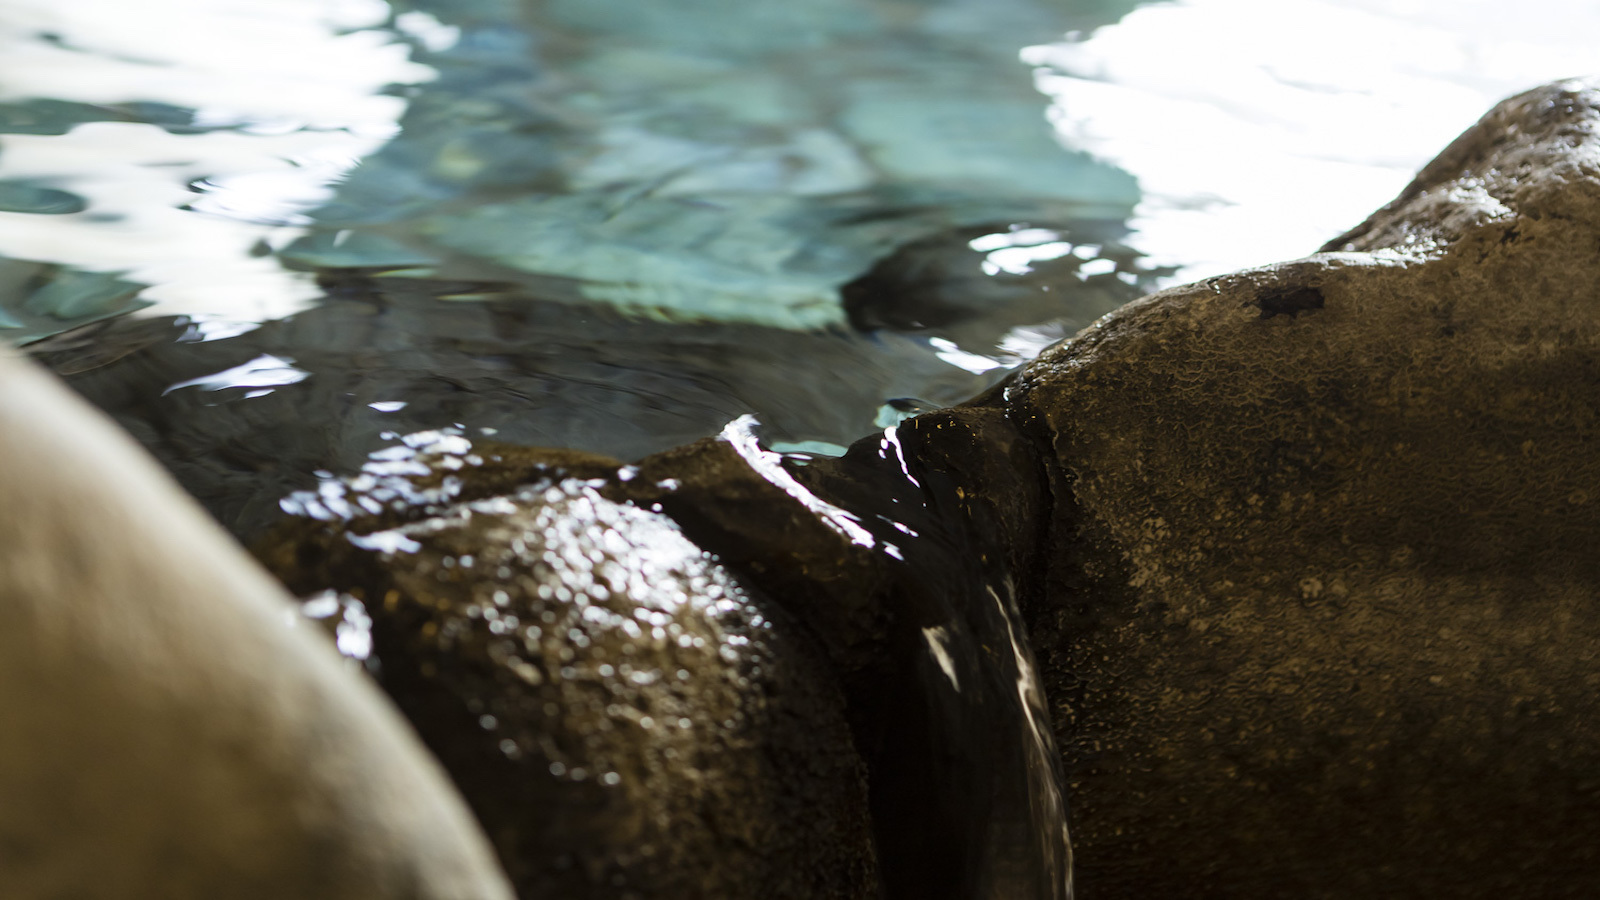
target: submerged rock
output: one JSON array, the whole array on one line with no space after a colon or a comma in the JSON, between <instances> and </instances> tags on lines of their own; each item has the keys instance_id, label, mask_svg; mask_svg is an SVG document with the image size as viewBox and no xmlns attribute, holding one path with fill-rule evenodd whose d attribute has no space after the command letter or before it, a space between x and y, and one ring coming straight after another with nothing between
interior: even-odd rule
<instances>
[{"instance_id":1,"label":"submerged rock","mask_svg":"<svg viewBox=\"0 0 1600 900\"><path fill-rule=\"evenodd\" d=\"M124 436L46 375L0 355L0 612L0 868L0 882L8 899L393 898L397 900L510 900L510 889L464 805L394 711L306 627L295 628L290 599Z\"/></svg>"},{"instance_id":2,"label":"submerged rock","mask_svg":"<svg viewBox=\"0 0 1600 900\"><path fill-rule=\"evenodd\" d=\"M1594 823L1600 822L1600 660L1600 502L1600 292L1600 88L1572 80L1508 99L1452 145L1393 203L1317 256L1161 292L1118 311L1030 365L1006 390L1011 417L1047 451L1054 503L1044 586L1027 609L1068 774L1079 884L1085 898L1323 898L1367 896L1575 897L1592 894L1600 859Z\"/></svg>"},{"instance_id":3,"label":"submerged rock","mask_svg":"<svg viewBox=\"0 0 1600 900\"><path fill-rule=\"evenodd\" d=\"M885 397L919 396L940 405L957 402L994 382L995 375L966 372L943 361L926 339L897 334L803 333L736 325L698 325L634 319L524 291L479 301L447 300L487 286L413 279L353 277L324 282L331 296L316 308L237 336L209 340L214 324L169 318L121 319L31 345L28 351L135 435L223 525L249 543L279 516L278 499L315 482L313 471L355 472L368 454L389 444L384 432L404 434L458 424L474 435L490 428L501 442L579 449L630 460L697 440L747 411L759 415L774 441L812 440L846 444L868 430Z\"/></svg>"}]
</instances>

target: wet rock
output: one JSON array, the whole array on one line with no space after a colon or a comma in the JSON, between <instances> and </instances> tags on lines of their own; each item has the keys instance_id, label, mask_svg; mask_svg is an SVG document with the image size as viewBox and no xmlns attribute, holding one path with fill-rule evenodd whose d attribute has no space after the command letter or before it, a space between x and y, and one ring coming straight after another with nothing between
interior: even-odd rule
<instances>
[{"instance_id":1,"label":"wet rock","mask_svg":"<svg viewBox=\"0 0 1600 900\"><path fill-rule=\"evenodd\" d=\"M595 457L472 444L456 434L418 443L404 476L373 477L404 453L374 461L366 474L290 501L327 519L279 535L265 557L301 593L331 590L370 613L372 669L455 778L488 831L522 897L875 898L879 891L864 772L847 725L837 683L820 650L787 611L701 550L665 514L605 496L649 474Z\"/></svg>"},{"instance_id":2,"label":"wet rock","mask_svg":"<svg viewBox=\"0 0 1600 900\"><path fill-rule=\"evenodd\" d=\"M1038 546L1039 467L1030 444L1005 425L998 409L928 414L855 443L842 458L792 459L760 447L747 419L731 424L719 437L645 459L628 495L635 504L659 504L690 537L748 576L817 636L841 682L851 731L867 766L874 835L886 896L892 898L1067 898L1071 863L1053 743L1017 607L1017 563ZM982 475L989 491L980 498L963 486Z\"/></svg>"},{"instance_id":3,"label":"wet rock","mask_svg":"<svg viewBox=\"0 0 1600 900\"><path fill-rule=\"evenodd\" d=\"M274 535L261 552L296 591L329 608L362 604L358 622L370 617L372 669L450 770L489 831L523 896L1066 897L1070 864L1053 747L1020 625L1006 539L1034 553L1041 474L1030 445L992 408L957 417L925 416L905 431L909 447L939 433L949 448L911 466L895 430L861 441L842 460L780 454L760 446L748 416L714 437L625 466L600 458L469 441L459 433L407 436L403 446L375 455L362 474L290 496L284 508L307 519ZM992 498L968 497L956 482L973 466L1005 472ZM998 526L993 539L956 525L965 509Z\"/></svg>"},{"instance_id":4,"label":"wet rock","mask_svg":"<svg viewBox=\"0 0 1600 900\"><path fill-rule=\"evenodd\" d=\"M957 402L992 383L994 375L970 373L947 364L927 342L907 336L793 332L738 325L687 324L635 319L530 292L493 285L354 276L324 282L331 295L316 308L234 337L201 341L216 323L127 318L32 345L27 350L137 437L212 514L247 544L278 516L278 498L314 483L313 471L353 472L384 443L384 432L411 433L459 423L474 434L490 427L501 442L568 447L632 460L710 435L744 412L758 413L774 441L814 440L845 444L869 430L883 398L916 395L942 405ZM466 302L461 294L489 293L493 298Z\"/></svg>"},{"instance_id":5,"label":"wet rock","mask_svg":"<svg viewBox=\"0 0 1600 900\"><path fill-rule=\"evenodd\" d=\"M307 627L295 628L289 598L123 435L50 378L13 359L0 356L0 611L0 852L0 883L7 898L425 898L440 900L508 900L511 891L465 806L395 712Z\"/></svg>"},{"instance_id":6,"label":"wet rock","mask_svg":"<svg viewBox=\"0 0 1600 900\"><path fill-rule=\"evenodd\" d=\"M1007 390L1009 413L1052 459L1053 505L1047 583L1027 608L1068 773L1080 895L1089 898L1579 897L1591 894L1600 865L1594 826L1600 819L1600 660L1600 503L1600 305L1600 88L1572 80L1508 99L1452 145L1393 203L1330 247L1336 251L1166 291L1126 307L1032 363Z\"/></svg>"}]
</instances>

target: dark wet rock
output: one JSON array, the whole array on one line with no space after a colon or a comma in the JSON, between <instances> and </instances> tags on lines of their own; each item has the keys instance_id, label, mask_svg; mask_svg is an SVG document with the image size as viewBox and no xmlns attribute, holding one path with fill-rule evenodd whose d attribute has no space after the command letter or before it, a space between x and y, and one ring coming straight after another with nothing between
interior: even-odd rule
<instances>
[{"instance_id":1,"label":"dark wet rock","mask_svg":"<svg viewBox=\"0 0 1600 900\"><path fill-rule=\"evenodd\" d=\"M1126 307L1032 363L1007 389L1009 412L1052 458L1054 506L1047 583L1027 607L1066 766L1081 897L1091 898L1589 897L1600 865L1599 692L1600 460L1600 89L1575 80L1509 99L1458 140L1392 204L1331 246L1342 250L1166 291Z\"/></svg>"},{"instance_id":2,"label":"dark wet rock","mask_svg":"<svg viewBox=\"0 0 1600 900\"><path fill-rule=\"evenodd\" d=\"M1069 863L1054 755L1007 568L1009 525L989 539L957 525L961 510L1026 529L1037 523L1039 465L996 409L916 420L907 440L949 429L955 451L910 468L895 432L859 442L842 460L786 456L762 448L746 419L713 438L625 466L596 458L558 457L451 436L414 437L355 476L289 497L285 508L311 519L275 534L262 553L299 593L339 591L371 615L374 672L454 776L489 831L524 896L708 896L1065 897ZM1000 467L1013 494L1003 500L968 497L956 483L960 465Z\"/></svg>"},{"instance_id":3,"label":"dark wet rock","mask_svg":"<svg viewBox=\"0 0 1600 900\"><path fill-rule=\"evenodd\" d=\"M404 503L384 492L396 480L367 477L304 501L361 514L333 528L317 522L279 539L266 558L301 593L332 589L367 607L375 674L456 778L524 897L875 898L879 891L863 767L844 719L839 687L823 655L785 610L708 556L660 512L606 498L621 464L566 453L534 454L445 435L414 458L433 474L409 480Z\"/></svg>"},{"instance_id":4,"label":"dark wet rock","mask_svg":"<svg viewBox=\"0 0 1600 900\"><path fill-rule=\"evenodd\" d=\"M993 409L927 415L856 443L844 457L792 464L762 447L736 422L717 438L645 459L629 493L634 502L658 504L695 540L757 583L818 636L839 676L857 746L867 763L877 849L887 896L895 898L1066 897L1071 865L1053 749L1017 607L1012 554L1037 547L1038 464L1029 445ZM987 497L972 496L957 478L993 476ZM939 444L917 459L911 448Z\"/></svg>"},{"instance_id":5,"label":"dark wet rock","mask_svg":"<svg viewBox=\"0 0 1600 900\"><path fill-rule=\"evenodd\" d=\"M937 334L961 346L1000 346L1007 331L1021 324L1059 329L1056 334L1072 334L1113 309L1148 292L1157 273L1135 251L1120 243L1128 231L1122 222L1079 219L1053 227L1001 223L958 228L909 242L876 262L871 269L839 290L850 325L861 330L887 329ZM1096 260L1092 272L1083 266Z\"/></svg>"},{"instance_id":6,"label":"dark wet rock","mask_svg":"<svg viewBox=\"0 0 1600 900\"><path fill-rule=\"evenodd\" d=\"M121 433L49 377L7 356L0 364L0 612L0 878L0 894L20 900L73 897L142 900L326 898L417 900L509 900L511 891L467 809L393 709L307 627L296 628L290 599Z\"/></svg>"}]
</instances>

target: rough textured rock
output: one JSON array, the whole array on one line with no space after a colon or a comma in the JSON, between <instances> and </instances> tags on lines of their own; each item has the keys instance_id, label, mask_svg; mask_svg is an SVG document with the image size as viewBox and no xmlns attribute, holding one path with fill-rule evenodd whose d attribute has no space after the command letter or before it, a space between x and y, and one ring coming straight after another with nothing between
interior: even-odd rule
<instances>
[{"instance_id":1,"label":"rough textured rock","mask_svg":"<svg viewBox=\"0 0 1600 900\"><path fill-rule=\"evenodd\" d=\"M1341 250L1170 290L1123 308L1030 365L1007 390L1011 415L1056 461L1051 564L1044 599L1028 609L1067 768L1080 893L1082 898L1590 897L1600 879L1600 659L1600 268L1600 89L1576 80L1542 88L1504 102L1437 159L1400 198L1332 246Z\"/></svg>"},{"instance_id":2,"label":"rough textured rock","mask_svg":"<svg viewBox=\"0 0 1600 900\"><path fill-rule=\"evenodd\" d=\"M867 764L875 840L887 898L1067 898L1071 866L1054 747L1017 608L1015 575L1038 546L1042 479L1032 448L991 408L928 415L856 442L844 457L795 462L756 445L755 436L734 423L721 436L643 460L626 496L635 504L658 504L693 539L751 579L819 638L841 683L855 742ZM981 497L963 486L984 479Z\"/></svg>"},{"instance_id":3,"label":"rough textured rock","mask_svg":"<svg viewBox=\"0 0 1600 900\"><path fill-rule=\"evenodd\" d=\"M289 497L285 508L309 517L263 543L262 557L303 596L332 589L371 613L374 672L445 763L492 836L523 897L747 897L1064 898L1070 865L1053 747L1020 625L1009 566L1038 550L1042 477L1031 447L991 407L963 420L931 414L904 431L862 440L841 460L788 458L759 446L749 418L731 424L721 435L627 465L594 457L473 442L458 434L415 435L371 460L362 474ZM958 483L982 472L997 488L985 498L966 495ZM909 471L905 451L932 442L943 444ZM965 514L994 527L991 535L957 526Z\"/></svg>"},{"instance_id":4,"label":"rough textured rock","mask_svg":"<svg viewBox=\"0 0 1600 900\"><path fill-rule=\"evenodd\" d=\"M522 897L871 898L879 893L864 772L846 723L838 684L821 651L787 612L702 551L648 503L624 504L601 494L652 476L597 457L471 443L456 434L440 436L370 463L366 474L293 499L317 518L273 537L263 555L302 594L331 589L371 609L373 671L452 774L487 829Z\"/></svg>"},{"instance_id":5,"label":"rough textured rock","mask_svg":"<svg viewBox=\"0 0 1600 900\"><path fill-rule=\"evenodd\" d=\"M0 613L0 883L7 898L162 898L392 898L408 900L508 900L511 891L465 807L391 707L307 627L295 628L289 598L122 434L48 377L7 356L0 361Z\"/></svg>"}]
</instances>

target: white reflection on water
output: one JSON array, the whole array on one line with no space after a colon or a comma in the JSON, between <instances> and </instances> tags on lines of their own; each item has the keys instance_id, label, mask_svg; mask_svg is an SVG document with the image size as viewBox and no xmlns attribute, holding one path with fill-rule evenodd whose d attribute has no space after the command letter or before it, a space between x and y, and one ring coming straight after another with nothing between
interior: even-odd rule
<instances>
[{"instance_id":1,"label":"white reflection on water","mask_svg":"<svg viewBox=\"0 0 1600 900\"><path fill-rule=\"evenodd\" d=\"M1051 114L1062 139L1129 170L1146 193L1135 214L1133 244L1165 263L1182 266L1179 281L1305 255L1366 217L1401 190L1417 170L1501 98L1546 82L1600 70L1600 5L1559 0L1532 0L1514 5L1495 0L1184 0L1147 6L1088 36L1024 50L1024 60L1040 66L1039 85L1056 100Z\"/></svg>"},{"instance_id":2,"label":"white reflection on water","mask_svg":"<svg viewBox=\"0 0 1600 900\"><path fill-rule=\"evenodd\" d=\"M855 515L823 500L799 483L781 464L781 454L763 449L755 432L759 422L754 416L746 414L729 423L717 437L733 447L758 475L783 490L835 531L853 544L870 549L879 544ZM889 544L884 544L884 548L898 557L898 550Z\"/></svg>"},{"instance_id":3,"label":"white reflection on water","mask_svg":"<svg viewBox=\"0 0 1600 900\"><path fill-rule=\"evenodd\" d=\"M261 396L270 393L273 388L297 383L309 377L310 373L295 367L292 360L264 354L247 363L216 373L175 383L163 390L163 395L188 387L197 387L205 391L218 391L231 388L257 389L249 392L246 397Z\"/></svg>"},{"instance_id":4,"label":"white reflection on water","mask_svg":"<svg viewBox=\"0 0 1600 900\"><path fill-rule=\"evenodd\" d=\"M142 296L159 304L152 312L214 313L236 319L260 320L292 312L320 294L310 280L251 248L281 246L301 233L302 213L327 201L339 177L394 135L406 101L378 93L391 84L429 80L434 70L408 61L409 48L380 28L391 12L383 0L151 0L132 7L120 0L9 0L0 16L0 102L45 98L94 104L157 102L192 110L196 129L231 129L178 135L155 126L128 122L88 122L60 135L8 134L0 139L0 178L66 186L90 204L83 213L55 216L0 212L0 256L68 264L94 271L115 271L152 286Z\"/></svg>"}]
</instances>

